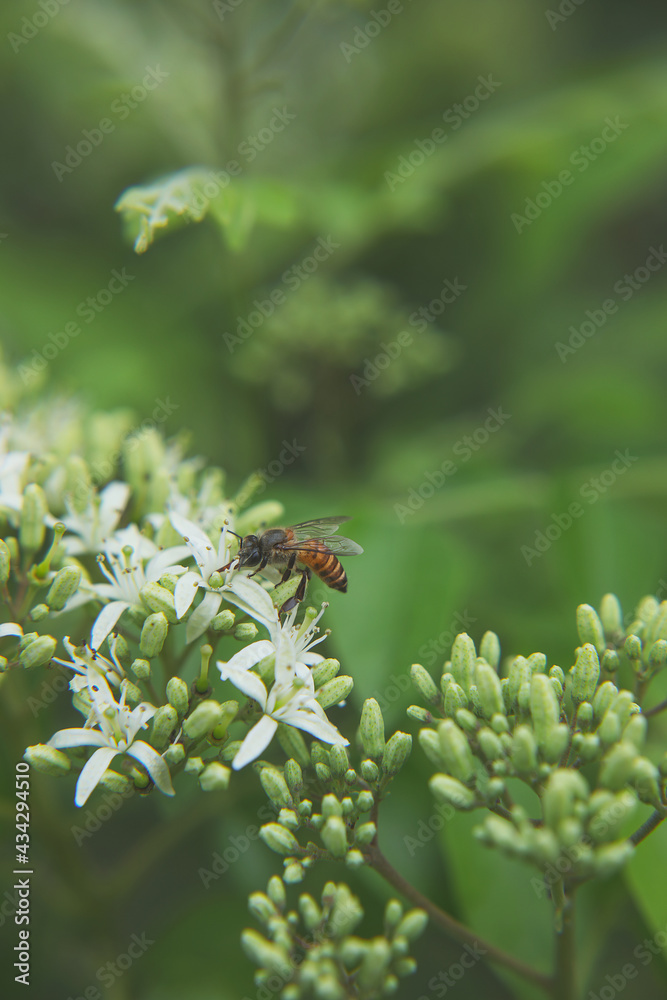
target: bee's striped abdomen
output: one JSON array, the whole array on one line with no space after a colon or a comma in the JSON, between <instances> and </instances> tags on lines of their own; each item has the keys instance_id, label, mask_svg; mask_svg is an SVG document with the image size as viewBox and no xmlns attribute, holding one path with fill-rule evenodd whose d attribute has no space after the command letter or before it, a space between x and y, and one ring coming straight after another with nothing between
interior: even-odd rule
<instances>
[{"instance_id":1,"label":"bee's striped abdomen","mask_svg":"<svg viewBox=\"0 0 667 1000\"><path fill-rule=\"evenodd\" d=\"M322 542L318 540L308 540L308 551L300 550L299 555L299 560L317 574L327 586L342 592L347 592L347 577L342 564L335 554Z\"/></svg>"}]
</instances>

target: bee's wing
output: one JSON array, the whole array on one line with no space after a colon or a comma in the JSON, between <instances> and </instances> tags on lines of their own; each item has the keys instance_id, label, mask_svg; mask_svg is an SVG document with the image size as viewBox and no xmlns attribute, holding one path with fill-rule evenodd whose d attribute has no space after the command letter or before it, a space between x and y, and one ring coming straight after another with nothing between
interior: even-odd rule
<instances>
[{"instance_id":1,"label":"bee's wing","mask_svg":"<svg viewBox=\"0 0 667 1000\"><path fill-rule=\"evenodd\" d=\"M354 541L342 536L325 537L324 543L329 550L339 556L348 556L362 554L364 549ZM317 541L311 537L311 539L289 541L282 543L277 547L281 550L285 551L290 550L300 552L314 552L321 553L321 547L309 544L309 540Z\"/></svg>"},{"instance_id":2,"label":"bee's wing","mask_svg":"<svg viewBox=\"0 0 667 1000\"><path fill-rule=\"evenodd\" d=\"M333 516L307 521L291 526L287 530L291 530L296 540L306 540L316 538L324 538L329 536L336 532L341 524L351 519L349 516Z\"/></svg>"}]
</instances>

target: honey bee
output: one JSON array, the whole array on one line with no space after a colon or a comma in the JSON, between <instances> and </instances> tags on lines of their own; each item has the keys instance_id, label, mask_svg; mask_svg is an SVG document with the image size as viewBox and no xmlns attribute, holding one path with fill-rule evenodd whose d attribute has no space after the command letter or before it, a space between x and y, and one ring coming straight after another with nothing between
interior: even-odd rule
<instances>
[{"instance_id":1,"label":"honey bee","mask_svg":"<svg viewBox=\"0 0 667 1000\"><path fill-rule=\"evenodd\" d=\"M313 572L330 588L343 592L347 591L347 576L338 556L360 555L363 551L361 546L346 537L333 535L343 522L350 520L348 516L333 516L304 522L287 528L270 528L257 535L253 534L241 538L239 550L235 560L237 568L257 567L250 576L256 575L268 565L286 566L280 582L286 582L295 571L302 574L297 591L280 609L281 614L291 610L304 599L307 581Z\"/></svg>"}]
</instances>

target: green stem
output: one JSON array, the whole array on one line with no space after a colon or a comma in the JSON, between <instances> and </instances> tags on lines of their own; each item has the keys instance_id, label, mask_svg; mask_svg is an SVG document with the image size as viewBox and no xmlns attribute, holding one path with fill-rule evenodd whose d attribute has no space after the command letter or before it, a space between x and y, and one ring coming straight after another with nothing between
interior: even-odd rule
<instances>
[{"instance_id":1,"label":"green stem","mask_svg":"<svg viewBox=\"0 0 667 1000\"><path fill-rule=\"evenodd\" d=\"M485 940L441 909L404 878L391 864L375 842L369 846L366 852L366 857L370 865L391 885L406 898L427 912L430 918L447 934L463 944L473 945L489 961L499 964L548 992L553 987L551 978Z\"/></svg>"},{"instance_id":2,"label":"green stem","mask_svg":"<svg viewBox=\"0 0 667 1000\"><path fill-rule=\"evenodd\" d=\"M651 708L646 710L642 709L643 715L647 718L658 714L667 709L667 699L664 700Z\"/></svg>"},{"instance_id":3,"label":"green stem","mask_svg":"<svg viewBox=\"0 0 667 1000\"><path fill-rule=\"evenodd\" d=\"M574 927L574 889L568 895L563 881L559 880L552 888L556 912L555 966L552 994L553 1000L573 1000L578 995L576 991L576 953Z\"/></svg>"},{"instance_id":4,"label":"green stem","mask_svg":"<svg viewBox=\"0 0 667 1000\"><path fill-rule=\"evenodd\" d=\"M657 826L666 818L664 813L657 810L627 839L635 846L638 844L657 828Z\"/></svg>"}]
</instances>

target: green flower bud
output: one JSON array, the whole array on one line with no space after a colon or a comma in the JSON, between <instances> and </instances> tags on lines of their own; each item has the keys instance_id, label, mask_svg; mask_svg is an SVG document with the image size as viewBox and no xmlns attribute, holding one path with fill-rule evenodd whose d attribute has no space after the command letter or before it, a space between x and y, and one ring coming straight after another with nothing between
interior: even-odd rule
<instances>
[{"instance_id":1,"label":"green flower bud","mask_svg":"<svg viewBox=\"0 0 667 1000\"><path fill-rule=\"evenodd\" d=\"M384 730L384 722L380 706L374 698L364 700L359 728L359 733L365 753L370 757L376 759L381 758L385 747Z\"/></svg>"},{"instance_id":2,"label":"green flower bud","mask_svg":"<svg viewBox=\"0 0 667 1000\"><path fill-rule=\"evenodd\" d=\"M315 688L318 688L337 676L340 669L340 664L339 660L332 658L327 658L314 666L311 671Z\"/></svg>"},{"instance_id":3,"label":"green flower bud","mask_svg":"<svg viewBox=\"0 0 667 1000\"><path fill-rule=\"evenodd\" d=\"M614 744L603 759L601 766L598 780L600 785L615 791L619 790L629 781L639 755L635 746L628 741L623 740Z\"/></svg>"},{"instance_id":4,"label":"green flower bud","mask_svg":"<svg viewBox=\"0 0 667 1000\"><path fill-rule=\"evenodd\" d=\"M310 894L304 893L299 896L298 906L301 918L307 931L312 932L319 926L323 918L322 911L320 907Z\"/></svg>"},{"instance_id":5,"label":"green flower bud","mask_svg":"<svg viewBox=\"0 0 667 1000\"><path fill-rule=\"evenodd\" d=\"M488 727L481 728L477 735L480 747L486 759L492 761L500 758L504 756L501 742L497 735Z\"/></svg>"},{"instance_id":6,"label":"green flower bud","mask_svg":"<svg viewBox=\"0 0 667 1000\"><path fill-rule=\"evenodd\" d=\"M328 751L329 766L332 774L338 778L343 778L349 767L349 760L346 747L339 745L333 745Z\"/></svg>"},{"instance_id":7,"label":"green flower bud","mask_svg":"<svg viewBox=\"0 0 667 1000\"><path fill-rule=\"evenodd\" d=\"M412 681L419 694L423 697L425 701L434 704L438 704L441 698L439 690L428 671L421 664L413 664L410 671Z\"/></svg>"},{"instance_id":8,"label":"green flower bud","mask_svg":"<svg viewBox=\"0 0 667 1000\"><path fill-rule=\"evenodd\" d=\"M228 632L231 631L235 623L235 613L228 609L225 609L214 616L211 622L211 626L214 631Z\"/></svg>"},{"instance_id":9,"label":"green flower bud","mask_svg":"<svg viewBox=\"0 0 667 1000\"><path fill-rule=\"evenodd\" d=\"M343 812L341 803L336 795L329 793L324 796L322 800L322 813L325 819L331 816L342 817Z\"/></svg>"},{"instance_id":10,"label":"green flower bud","mask_svg":"<svg viewBox=\"0 0 667 1000\"><path fill-rule=\"evenodd\" d=\"M301 734L295 727L283 724L279 724L277 735L278 741L286 756L293 759L299 763L302 768L308 768L310 765L310 755L304 739Z\"/></svg>"},{"instance_id":11,"label":"green flower bud","mask_svg":"<svg viewBox=\"0 0 667 1000\"><path fill-rule=\"evenodd\" d=\"M658 611L659 607L659 603L654 596L645 596L639 603L636 610L636 615L639 620L644 623L648 623L654 618Z\"/></svg>"},{"instance_id":12,"label":"green flower bud","mask_svg":"<svg viewBox=\"0 0 667 1000\"><path fill-rule=\"evenodd\" d=\"M318 762L314 766L315 774L317 779L320 783L325 785L328 784L331 779L331 772L329 766Z\"/></svg>"},{"instance_id":13,"label":"green flower bud","mask_svg":"<svg viewBox=\"0 0 667 1000\"><path fill-rule=\"evenodd\" d=\"M610 681L605 681L596 690L592 703L593 707L594 717L598 721L602 719L616 697L618 693L618 689L614 683Z\"/></svg>"},{"instance_id":14,"label":"green flower bud","mask_svg":"<svg viewBox=\"0 0 667 1000\"><path fill-rule=\"evenodd\" d=\"M626 840L601 847L595 853L594 869L596 877L605 878L611 876L621 869L631 858L634 852L634 847L631 842Z\"/></svg>"},{"instance_id":15,"label":"green flower bud","mask_svg":"<svg viewBox=\"0 0 667 1000\"><path fill-rule=\"evenodd\" d=\"M368 947L368 941L351 936L344 939L341 943L339 954L340 958L344 965L349 971L360 963Z\"/></svg>"},{"instance_id":16,"label":"green flower bud","mask_svg":"<svg viewBox=\"0 0 667 1000\"><path fill-rule=\"evenodd\" d=\"M100 785L106 790L118 793L126 797L134 793L135 789L133 782L127 777L107 768L100 781Z\"/></svg>"},{"instance_id":17,"label":"green flower bud","mask_svg":"<svg viewBox=\"0 0 667 1000\"><path fill-rule=\"evenodd\" d=\"M462 708L467 708L468 704L468 698L462 687L453 680L448 686L445 694L444 707L445 714L450 717L454 717L457 711Z\"/></svg>"},{"instance_id":18,"label":"green flower bud","mask_svg":"<svg viewBox=\"0 0 667 1000\"><path fill-rule=\"evenodd\" d=\"M594 608L586 603L578 606L576 614L577 618L577 629L582 645L590 644L596 649L597 653L601 655L606 646L602 623Z\"/></svg>"},{"instance_id":19,"label":"green flower bud","mask_svg":"<svg viewBox=\"0 0 667 1000\"><path fill-rule=\"evenodd\" d=\"M42 666L50 661L55 652L57 644L57 640L49 635L39 635L24 646L22 639L21 646L21 651L19 655L19 664L26 669Z\"/></svg>"},{"instance_id":20,"label":"green flower bud","mask_svg":"<svg viewBox=\"0 0 667 1000\"><path fill-rule=\"evenodd\" d=\"M667 661L667 640L663 639L655 641L649 652L648 660L649 666L654 669L658 669L664 666Z\"/></svg>"},{"instance_id":21,"label":"green flower bud","mask_svg":"<svg viewBox=\"0 0 667 1000\"><path fill-rule=\"evenodd\" d=\"M572 769L560 768L553 771L548 780L542 798L543 813L546 825L555 832L558 832L559 826L563 821L573 816L575 800L585 801L589 794L588 786L581 773Z\"/></svg>"},{"instance_id":22,"label":"green flower bud","mask_svg":"<svg viewBox=\"0 0 667 1000\"><path fill-rule=\"evenodd\" d=\"M60 776L69 772L71 768L71 763L68 757L61 751L53 747L42 744L26 747L22 758L29 763L32 768L52 776Z\"/></svg>"},{"instance_id":23,"label":"green flower bud","mask_svg":"<svg viewBox=\"0 0 667 1000\"><path fill-rule=\"evenodd\" d=\"M170 745L164 752L162 755L165 761L172 766L180 765L185 759L185 749L183 745L184 744L176 743Z\"/></svg>"},{"instance_id":24,"label":"green flower bud","mask_svg":"<svg viewBox=\"0 0 667 1000\"><path fill-rule=\"evenodd\" d=\"M528 658L528 664L532 674L537 673L544 673L546 670L547 659L545 654L540 652L533 652Z\"/></svg>"},{"instance_id":25,"label":"green flower bud","mask_svg":"<svg viewBox=\"0 0 667 1000\"><path fill-rule=\"evenodd\" d=\"M156 748L159 749L166 745L178 722L178 716L175 708L171 705L162 705L158 709L152 719L151 741Z\"/></svg>"},{"instance_id":26,"label":"green flower bud","mask_svg":"<svg viewBox=\"0 0 667 1000\"><path fill-rule=\"evenodd\" d=\"M166 689L166 693L168 701L176 710L181 717L186 713L189 706L189 693L187 684L180 677L173 677L167 682Z\"/></svg>"},{"instance_id":27,"label":"green flower bud","mask_svg":"<svg viewBox=\"0 0 667 1000\"><path fill-rule=\"evenodd\" d=\"M479 720L473 713L466 709L459 709L456 713L455 720L462 730L474 736L479 728Z\"/></svg>"},{"instance_id":28,"label":"green flower bud","mask_svg":"<svg viewBox=\"0 0 667 1000\"><path fill-rule=\"evenodd\" d=\"M227 738L227 732L229 725L233 722L237 715L239 710L239 703L235 700L228 700L221 704L220 708L221 712L221 717L220 721L213 729L211 735L212 739L219 742L224 742Z\"/></svg>"},{"instance_id":29,"label":"green flower bud","mask_svg":"<svg viewBox=\"0 0 667 1000\"><path fill-rule=\"evenodd\" d=\"M408 706L406 713L409 717L413 718L419 722L429 724L434 722L434 718L428 710L420 706Z\"/></svg>"},{"instance_id":30,"label":"green flower bud","mask_svg":"<svg viewBox=\"0 0 667 1000\"><path fill-rule=\"evenodd\" d=\"M609 709L605 714L597 730L597 734L600 740L606 747L618 741L621 731L621 722L618 715L613 709Z\"/></svg>"},{"instance_id":31,"label":"green flower bud","mask_svg":"<svg viewBox=\"0 0 667 1000\"><path fill-rule=\"evenodd\" d=\"M246 622L237 625L234 631L234 637L240 641L251 641L255 639L258 634L258 628L254 622Z\"/></svg>"},{"instance_id":32,"label":"green flower bud","mask_svg":"<svg viewBox=\"0 0 667 1000\"><path fill-rule=\"evenodd\" d=\"M125 689L126 703L133 705L136 705L143 700L143 694L137 685L126 679L122 680L122 687Z\"/></svg>"},{"instance_id":33,"label":"green flower bud","mask_svg":"<svg viewBox=\"0 0 667 1000\"><path fill-rule=\"evenodd\" d=\"M481 826L476 828L473 833L476 839L489 846L495 846L512 857L523 857L527 852L527 845L523 836L512 822L502 817L495 815L488 815Z\"/></svg>"},{"instance_id":34,"label":"green flower bud","mask_svg":"<svg viewBox=\"0 0 667 1000\"><path fill-rule=\"evenodd\" d=\"M621 690L616 697L613 706L614 711L619 716L622 728L626 725L632 715L640 711L639 706L633 701L633 697L630 691L625 690Z\"/></svg>"},{"instance_id":35,"label":"green flower bud","mask_svg":"<svg viewBox=\"0 0 667 1000\"><path fill-rule=\"evenodd\" d=\"M401 936L405 937L410 941L416 940L424 931L428 923L428 915L424 910L415 908L409 911L402 919L396 931L396 936Z\"/></svg>"},{"instance_id":36,"label":"green flower bud","mask_svg":"<svg viewBox=\"0 0 667 1000\"><path fill-rule=\"evenodd\" d=\"M270 922L276 917L276 909L273 903L266 894L259 892L253 892L248 899L248 908L251 914L260 922L268 926Z\"/></svg>"},{"instance_id":37,"label":"green flower bud","mask_svg":"<svg viewBox=\"0 0 667 1000\"><path fill-rule=\"evenodd\" d=\"M316 693L316 699L320 705L325 710L344 701L348 697L354 686L354 681L352 677L344 675L340 675L323 684Z\"/></svg>"},{"instance_id":38,"label":"green flower bud","mask_svg":"<svg viewBox=\"0 0 667 1000\"><path fill-rule=\"evenodd\" d=\"M474 759L467 739L461 729L452 720L448 719L439 724L438 731L441 751L446 763L448 771L462 782L466 782L471 779L475 771Z\"/></svg>"},{"instance_id":39,"label":"green flower bud","mask_svg":"<svg viewBox=\"0 0 667 1000\"><path fill-rule=\"evenodd\" d=\"M293 968L287 950L267 940L264 936L253 930L247 929L241 934L241 942L246 955L261 968L279 975L288 981L291 977Z\"/></svg>"},{"instance_id":40,"label":"green flower bud","mask_svg":"<svg viewBox=\"0 0 667 1000\"><path fill-rule=\"evenodd\" d=\"M343 812L343 816L347 817L351 816L356 813L356 808L352 798L348 795L349 796L344 796L341 802Z\"/></svg>"},{"instance_id":41,"label":"green flower bud","mask_svg":"<svg viewBox=\"0 0 667 1000\"><path fill-rule=\"evenodd\" d=\"M568 817L559 824L558 831L559 841L563 847L568 848L578 845L581 840L583 833L583 827L581 822L574 817Z\"/></svg>"},{"instance_id":42,"label":"green flower bud","mask_svg":"<svg viewBox=\"0 0 667 1000\"><path fill-rule=\"evenodd\" d=\"M477 803L475 793L456 779L444 774L434 774L429 781L429 787L436 800L440 802L453 805L456 809L465 810L474 808Z\"/></svg>"},{"instance_id":43,"label":"green flower bud","mask_svg":"<svg viewBox=\"0 0 667 1000\"><path fill-rule=\"evenodd\" d=\"M231 775L231 769L216 761L213 761L206 766L199 779L202 790L206 792L212 791L227 790Z\"/></svg>"},{"instance_id":44,"label":"green flower bud","mask_svg":"<svg viewBox=\"0 0 667 1000\"><path fill-rule=\"evenodd\" d=\"M659 639L667 639L667 601L663 601L659 606L655 615L647 625L644 634L646 646Z\"/></svg>"},{"instance_id":45,"label":"green flower bud","mask_svg":"<svg viewBox=\"0 0 667 1000\"><path fill-rule=\"evenodd\" d=\"M560 855L560 845L557 837L552 831L546 828L535 828L530 831L530 839L533 855L536 862L541 865L554 864Z\"/></svg>"},{"instance_id":46,"label":"green flower bud","mask_svg":"<svg viewBox=\"0 0 667 1000\"><path fill-rule=\"evenodd\" d=\"M140 643L140 651L149 659L160 654L165 642L168 630L168 622L166 616L161 612L149 615L146 619L141 630Z\"/></svg>"},{"instance_id":47,"label":"green flower bud","mask_svg":"<svg viewBox=\"0 0 667 1000\"><path fill-rule=\"evenodd\" d=\"M6 584L9 578L11 567L11 557L10 550L6 542L2 539L0 539L0 585Z\"/></svg>"},{"instance_id":48,"label":"green flower bud","mask_svg":"<svg viewBox=\"0 0 667 1000\"><path fill-rule=\"evenodd\" d=\"M284 766L284 774L287 786L291 794L292 802L298 799L303 788L303 772L301 766L293 759L289 759Z\"/></svg>"},{"instance_id":49,"label":"green flower bud","mask_svg":"<svg viewBox=\"0 0 667 1000\"><path fill-rule=\"evenodd\" d=\"M631 780L639 798L643 802L648 803L657 808L661 808L662 804L659 784L660 774L657 767L645 757L638 757L633 767Z\"/></svg>"},{"instance_id":50,"label":"green flower bud","mask_svg":"<svg viewBox=\"0 0 667 1000\"><path fill-rule=\"evenodd\" d=\"M626 654L630 660L635 661L640 659L642 654L642 640L636 635L632 634L627 636L624 645L624 649Z\"/></svg>"},{"instance_id":51,"label":"green flower bud","mask_svg":"<svg viewBox=\"0 0 667 1000\"><path fill-rule=\"evenodd\" d=\"M585 701L579 704L576 715L576 721L577 727L581 730L587 730L591 725L593 721L593 717L594 713L592 703Z\"/></svg>"},{"instance_id":52,"label":"green flower bud","mask_svg":"<svg viewBox=\"0 0 667 1000\"><path fill-rule=\"evenodd\" d=\"M223 715L221 704L214 700L206 700L199 703L192 713L183 721L183 731L190 740L197 740L213 730L222 721Z\"/></svg>"},{"instance_id":53,"label":"green flower bud","mask_svg":"<svg viewBox=\"0 0 667 1000\"><path fill-rule=\"evenodd\" d=\"M490 666L497 670L500 662L500 644L499 639L496 633L491 631L486 631L483 635L480 646L480 656L484 658Z\"/></svg>"},{"instance_id":54,"label":"green flower bud","mask_svg":"<svg viewBox=\"0 0 667 1000\"><path fill-rule=\"evenodd\" d=\"M166 619L171 624L175 624L178 619L175 611L174 600L174 594L156 582L151 582L144 585L140 592L141 599L150 612L162 613Z\"/></svg>"},{"instance_id":55,"label":"green flower bud","mask_svg":"<svg viewBox=\"0 0 667 1000\"><path fill-rule=\"evenodd\" d=\"M279 811L278 820L279 824L293 831L298 830L301 824L299 817L293 809L281 808Z\"/></svg>"},{"instance_id":56,"label":"green flower bud","mask_svg":"<svg viewBox=\"0 0 667 1000\"><path fill-rule=\"evenodd\" d=\"M511 754L512 763L518 774L523 775L529 775L537 772L537 744L531 727L527 725L520 725L514 730Z\"/></svg>"},{"instance_id":57,"label":"green flower bud","mask_svg":"<svg viewBox=\"0 0 667 1000\"><path fill-rule=\"evenodd\" d=\"M355 843L364 846L366 846L372 842L376 836L377 832L377 828L375 822L366 822L356 825L354 832L354 837Z\"/></svg>"},{"instance_id":58,"label":"green flower bud","mask_svg":"<svg viewBox=\"0 0 667 1000\"><path fill-rule=\"evenodd\" d=\"M494 732L500 735L509 731L509 723L507 717L503 714L498 713L491 718L491 727Z\"/></svg>"},{"instance_id":59,"label":"green flower bud","mask_svg":"<svg viewBox=\"0 0 667 1000\"><path fill-rule=\"evenodd\" d=\"M385 909L384 922L385 932L387 937L391 937L403 917L403 908L401 904L398 900L392 899L386 905Z\"/></svg>"},{"instance_id":60,"label":"green flower bud","mask_svg":"<svg viewBox=\"0 0 667 1000\"><path fill-rule=\"evenodd\" d=\"M544 759L550 763L555 763L559 761L567 748L570 735L569 728L565 723L554 727L549 731L540 748Z\"/></svg>"},{"instance_id":61,"label":"green flower bud","mask_svg":"<svg viewBox=\"0 0 667 1000\"><path fill-rule=\"evenodd\" d=\"M532 676L530 692L530 709L533 722L533 726L538 745L542 748L549 734L558 724L560 717L560 707L550 679L546 675L539 673Z\"/></svg>"},{"instance_id":62,"label":"green flower bud","mask_svg":"<svg viewBox=\"0 0 667 1000\"><path fill-rule=\"evenodd\" d=\"M486 663L482 661L477 663L475 674L475 680L484 716L488 718L497 713L504 713L504 705L500 680L495 670Z\"/></svg>"},{"instance_id":63,"label":"green flower bud","mask_svg":"<svg viewBox=\"0 0 667 1000\"><path fill-rule=\"evenodd\" d=\"M292 859L285 867L283 874L283 881L287 884L297 884L303 881L306 872L303 864L296 860Z\"/></svg>"},{"instance_id":64,"label":"green flower bud","mask_svg":"<svg viewBox=\"0 0 667 1000\"><path fill-rule=\"evenodd\" d=\"M268 847L277 853L287 855L293 854L299 850L299 844L293 833L276 822L263 825L259 831L261 839L265 842Z\"/></svg>"},{"instance_id":65,"label":"green flower bud","mask_svg":"<svg viewBox=\"0 0 667 1000\"><path fill-rule=\"evenodd\" d=\"M382 768L385 774L393 777L399 772L407 760L411 752L412 746L412 736L400 731L396 731L386 744L382 760Z\"/></svg>"},{"instance_id":66,"label":"green flower bud","mask_svg":"<svg viewBox=\"0 0 667 1000\"><path fill-rule=\"evenodd\" d=\"M548 675L550 679L558 681L562 689L565 683L565 676L563 671L561 667L554 664L550 669Z\"/></svg>"},{"instance_id":67,"label":"green flower bud","mask_svg":"<svg viewBox=\"0 0 667 1000\"><path fill-rule=\"evenodd\" d=\"M321 839L325 846L335 858L343 858L347 852L348 848L347 839L347 829L345 823L341 817L337 816L329 816L326 820L320 832Z\"/></svg>"},{"instance_id":68,"label":"green flower bud","mask_svg":"<svg viewBox=\"0 0 667 1000\"><path fill-rule=\"evenodd\" d=\"M62 610L67 602L76 592L79 586L81 580L82 572L80 568L75 566L63 566L56 574L46 597L46 604L53 610L57 611Z\"/></svg>"},{"instance_id":69,"label":"green flower bud","mask_svg":"<svg viewBox=\"0 0 667 1000\"><path fill-rule=\"evenodd\" d=\"M522 656L518 656L513 659L510 665L508 677L508 691L510 703L510 707L514 707L518 703L519 693L524 684L531 684L531 679L533 675L528 660Z\"/></svg>"},{"instance_id":70,"label":"green flower bud","mask_svg":"<svg viewBox=\"0 0 667 1000\"><path fill-rule=\"evenodd\" d=\"M360 767L361 775L365 781L371 784L375 783L378 780L380 772L378 766L373 760L367 759L362 762Z\"/></svg>"},{"instance_id":71,"label":"green flower bud","mask_svg":"<svg viewBox=\"0 0 667 1000\"><path fill-rule=\"evenodd\" d=\"M48 513L48 506L45 493L41 486L35 483L30 483L25 488L23 495L23 504L19 532L19 544L22 551L26 553L34 553L41 548L44 540L46 528L44 519Z\"/></svg>"},{"instance_id":72,"label":"green flower bud","mask_svg":"<svg viewBox=\"0 0 667 1000\"><path fill-rule=\"evenodd\" d=\"M442 753L438 733L432 729L424 728L418 733L418 740L423 751L431 763L440 768L446 766L446 762Z\"/></svg>"},{"instance_id":73,"label":"green flower bud","mask_svg":"<svg viewBox=\"0 0 667 1000\"><path fill-rule=\"evenodd\" d=\"M267 894L278 911L283 911L286 905L286 893L284 883L279 877L274 875L269 880L267 888Z\"/></svg>"},{"instance_id":74,"label":"green flower bud","mask_svg":"<svg viewBox=\"0 0 667 1000\"><path fill-rule=\"evenodd\" d=\"M192 774L198 777L203 771L205 766L201 756L192 756L186 760L184 768L184 773L188 774Z\"/></svg>"},{"instance_id":75,"label":"green flower bud","mask_svg":"<svg viewBox=\"0 0 667 1000\"><path fill-rule=\"evenodd\" d=\"M575 665L570 672L570 689L572 698L574 702L590 701L594 696L600 672L600 666L597 652L593 644L587 643L578 649Z\"/></svg>"},{"instance_id":76,"label":"green flower bud","mask_svg":"<svg viewBox=\"0 0 667 1000\"><path fill-rule=\"evenodd\" d=\"M312 801L305 799L307 800L303 800L299 803L298 810L300 816L310 817L312 810Z\"/></svg>"},{"instance_id":77,"label":"green flower bud","mask_svg":"<svg viewBox=\"0 0 667 1000\"><path fill-rule=\"evenodd\" d=\"M357 981L363 996L365 992L371 993L376 991L379 995L392 957L389 944L384 938L376 937L369 942L369 946L364 956L357 977Z\"/></svg>"},{"instance_id":78,"label":"green flower bud","mask_svg":"<svg viewBox=\"0 0 667 1000\"><path fill-rule=\"evenodd\" d=\"M579 753L583 761L588 762L598 759L601 753L601 742L597 734L590 733L583 736L579 749Z\"/></svg>"},{"instance_id":79,"label":"green flower bud","mask_svg":"<svg viewBox=\"0 0 667 1000\"><path fill-rule=\"evenodd\" d=\"M288 786L282 771L275 767L271 766L264 766L259 769L259 774L260 782L266 795L276 807L291 807L293 803Z\"/></svg>"},{"instance_id":80,"label":"green flower bud","mask_svg":"<svg viewBox=\"0 0 667 1000\"><path fill-rule=\"evenodd\" d=\"M159 578L158 583L164 588L173 594L175 590L176 584L178 582L179 576L172 573L165 573Z\"/></svg>"},{"instance_id":81,"label":"green flower bud","mask_svg":"<svg viewBox=\"0 0 667 1000\"><path fill-rule=\"evenodd\" d=\"M602 653L601 664L601 669L610 674L615 674L620 666L620 658L618 652L613 649L607 649Z\"/></svg>"},{"instance_id":82,"label":"green flower bud","mask_svg":"<svg viewBox=\"0 0 667 1000\"><path fill-rule=\"evenodd\" d=\"M357 797L357 804L359 813L362 814L371 811L374 805L374 798L372 793L367 790L362 790Z\"/></svg>"},{"instance_id":83,"label":"green flower bud","mask_svg":"<svg viewBox=\"0 0 667 1000\"><path fill-rule=\"evenodd\" d=\"M452 646L451 659L451 671L457 683L467 692L473 682L477 658L475 645L469 634L461 633L456 637Z\"/></svg>"},{"instance_id":84,"label":"green flower bud","mask_svg":"<svg viewBox=\"0 0 667 1000\"><path fill-rule=\"evenodd\" d=\"M605 634L611 641L619 634L623 632L623 621L622 610L617 597L613 594L607 594L603 596L600 607L600 616Z\"/></svg>"},{"instance_id":85,"label":"green flower bud","mask_svg":"<svg viewBox=\"0 0 667 1000\"><path fill-rule=\"evenodd\" d=\"M636 714L631 716L623 731L622 738L628 741L634 745L638 751L642 750L646 741L647 727L647 718L641 714Z\"/></svg>"}]
</instances>

